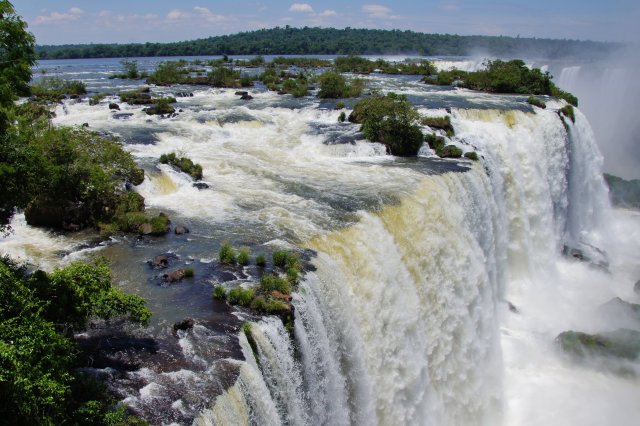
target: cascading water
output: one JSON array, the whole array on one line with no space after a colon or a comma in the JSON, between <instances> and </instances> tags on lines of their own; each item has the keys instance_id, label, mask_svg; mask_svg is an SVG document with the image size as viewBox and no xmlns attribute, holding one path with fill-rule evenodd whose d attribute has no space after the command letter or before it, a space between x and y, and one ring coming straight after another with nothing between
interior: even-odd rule
<instances>
[{"instance_id":1,"label":"cascading water","mask_svg":"<svg viewBox=\"0 0 640 426\"><path fill-rule=\"evenodd\" d=\"M354 226L312 239L307 245L319 253L314 261L317 271L308 273L294 298L295 313L295 345L300 357L292 367L291 341L272 338L270 345L258 344L258 360L273 357L267 353L285 353L287 361L260 363L260 368L286 424L433 424L437 425L496 424L515 417L505 402L501 345L500 318L506 316L506 299L527 306L521 295L541 281L556 279L555 263L563 245L585 240L591 231L601 229L609 207L600 171L601 159L586 119L578 112L575 124L551 110L532 113L489 110L457 110L452 113L457 138L475 147L484 159L467 172L425 177L414 192L378 213L362 213ZM284 383L273 378L302 375L306 394L302 390L287 393L296 397L296 413L307 409L308 417L287 418L293 401L283 402ZM273 328L273 321L254 324L260 336ZM559 107L550 101L550 109Z\"/></svg>"},{"instance_id":2,"label":"cascading water","mask_svg":"<svg viewBox=\"0 0 640 426\"><path fill-rule=\"evenodd\" d=\"M139 413L150 413L156 423L189 422L199 413L195 424L326 424L515 425L615 423L630 426L639 415L637 382L566 364L553 347L553 338L566 329L599 332L606 321L592 310L616 295L632 301L631 283L639 276L640 217L611 215L600 170L602 161L586 118L576 109L576 123L556 113L561 104L549 99L546 110L531 110L524 97L495 95L427 86L410 77L366 76L368 87L406 94L423 115L450 115L456 133L450 142L481 155L480 162L398 159L385 155L384 146L363 141L354 124L338 123L335 105L309 97L298 100L257 89L251 102L240 101L230 90L188 88L195 96L178 99L179 115L168 119L147 116L140 107L121 104L122 117L108 110L109 97L98 107L71 100L57 111L56 124L81 125L119 135L146 172L146 181L137 188L151 210L167 211L176 223L185 223L193 229L187 238L172 236L147 242L125 241L100 249L113 263L119 285L143 295L156 315L158 334L174 342L171 324L188 316L212 319L216 327L203 323L178 335L179 350L188 362L177 370L142 369L126 374L127 391L123 401ZM235 338L240 321L210 305L211 285L219 284L214 271L216 244L230 238L239 245L250 244L254 254L290 243L315 250L314 270L307 273L293 297L295 321L292 335L276 318L257 319L241 310L231 312L251 324L250 339L242 332ZM2 240L2 249L31 260L45 255L45 268L59 263L57 252L75 250L68 238L31 229L16 218L14 235ZM161 252L170 252L197 271L194 284L160 286L144 261ZM611 275L559 256L564 246L603 247L611 256ZM203 166L206 190L195 188L187 176L156 162L161 153L182 152ZM257 270L248 268L227 286L247 285ZM98 76L91 87L110 84L105 76ZM152 88L164 96L166 88Z\"/></svg>"}]
</instances>

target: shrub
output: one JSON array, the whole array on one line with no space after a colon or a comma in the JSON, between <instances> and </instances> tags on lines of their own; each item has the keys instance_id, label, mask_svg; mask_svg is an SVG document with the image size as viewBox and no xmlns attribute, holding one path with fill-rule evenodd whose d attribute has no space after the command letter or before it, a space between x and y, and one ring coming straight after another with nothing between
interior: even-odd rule
<instances>
[{"instance_id":1,"label":"shrub","mask_svg":"<svg viewBox=\"0 0 640 426\"><path fill-rule=\"evenodd\" d=\"M241 248L237 257L238 264L242 266L245 266L249 264L249 249L247 248Z\"/></svg>"},{"instance_id":2,"label":"shrub","mask_svg":"<svg viewBox=\"0 0 640 426\"><path fill-rule=\"evenodd\" d=\"M214 287L213 296L213 298L217 300L223 300L227 297L226 292L224 286L220 285L218 285Z\"/></svg>"},{"instance_id":3,"label":"shrub","mask_svg":"<svg viewBox=\"0 0 640 426\"><path fill-rule=\"evenodd\" d=\"M295 267L291 267L287 269L286 274L287 280L293 285L294 285L298 282L299 276L299 272L298 268Z\"/></svg>"},{"instance_id":4,"label":"shrub","mask_svg":"<svg viewBox=\"0 0 640 426\"><path fill-rule=\"evenodd\" d=\"M230 244L225 242L219 249L219 259L221 263L230 265L234 265L236 262L236 255L234 250Z\"/></svg>"},{"instance_id":5,"label":"shrub","mask_svg":"<svg viewBox=\"0 0 640 426\"><path fill-rule=\"evenodd\" d=\"M535 96L532 95L528 97L527 102L531 105L544 109L546 108L546 103Z\"/></svg>"},{"instance_id":6,"label":"shrub","mask_svg":"<svg viewBox=\"0 0 640 426\"><path fill-rule=\"evenodd\" d=\"M452 137L455 133L453 126L451 125L450 116L444 116L440 117L421 117L421 124L428 127L437 129L441 129L445 131L449 137Z\"/></svg>"},{"instance_id":7,"label":"shrub","mask_svg":"<svg viewBox=\"0 0 640 426\"><path fill-rule=\"evenodd\" d=\"M256 265L260 267L265 267L266 265L266 256L263 254L259 254L256 258Z\"/></svg>"},{"instance_id":8,"label":"shrub","mask_svg":"<svg viewBox=\"0 0 640 426\"><path fill-rule=\"evenodd\" d=\"M346 113L343 111L339 114L338 121L342 123L343 122L346 120Z\"/></svg>"},{"instance_id":9,"label":"shrub","mask_svg":"<svg viewBox=\"0 0 640 426\"><path fill-rule=\"evenodd\" d=\"M147 83L162 86L168 86L174 84L179 84L188 82L187 75L187 71L183 69L184 63L177 61L168 61L158 64L158 65L153 73L147 78Z\"/></svg>"},{"instance_id":10,"label":"shrub","mask_svg":"<svg viewBox=\"0 0 640 426\"><path fill-rule=\"evenodd\" d=\"M340 73L333 71L327 71L319 77L320 89L317 97L324 98L342 98L359 96L362 92L364 83L362 79L353 79L350 85Z\"/></svg>"},{"instance_id":11,"label":"shrub","mask_svg":"<svg viewBox=\"0 0 640 426\"><path fill-rule=\"evenodd\" d=\"M302 97L308 95L308 84L306 80L298 78L299 79L288 79L283 81L282 86L282 92L289 94L291 94L295 97Z\"/></svg>"},{"instance_id":12,"label":"shrub","mask_svg":"<svg viewBox=\"0 0 640 426\"><path fill-rule=\"evenodd\" d=\"M349 117L349 121L361 124L361 130L367 139L385 144L393 156L415 156L422 145L424 137L417 124L419 115L405 96L396 94L391 92L384 96L377 94L362 100L357 103Z\"/></svg>"},{"instance_id":13,"label":"shrub","mask_svg":"<svg viewBox=\"0 0 640 426\"><path fill-rule=\"evenodd\" d=\"M344 109L345 107L345 103L342 101L340 101L336 103L335 109L337 110Z\"/></svg>"},{"instance_id":14,"label":"shrub","mask_svg":"<svg viewBox=\"0 0 640 426\"><path fill-rule=\"evenodd\" d=\"M239 82L240 76L239 72L223 66L220 66L215 68L209 73L207 77L211 85L215 87L234 88L241 86Z\"/></svg>"},{"instance_id":15,"label":"shrub","mask_svg":"<svg viewBox=\"0 0 640 426\"><path fill-rule=\"evenodd\" d=\"M267 301L266 300L264 296L256 296L252 301L250 306L253 309L260 312L266 312Z\"/></svg>"},{"instance_id":16,"label":"shrub","mask_svg":"<svg viewBox=\"0 0 640 426\"><path fill-rule=\"evenodd\" d=\"M272 262L274 266L281 267L285 267L288 257L288 252L283 250L281 250L273 252L272 257Z\"/></svg>"},{"instance_id":17,"label":"shrub","mask_svg":"<svg viewBox=\"0 0 640 426\"><path fill-rule=\"evenodd\" d=\"M565 116L571 119L572 122L575 123L575 113L572 105L567 105L563 107L558 111L561 113Z\"/></svg>"},{"instance_id":18,"label":"shrub","mask_svg":"<svg viewBox=\"0 0 640 426\"><path fill-rule=\"evenodd\" d=\"M67 95L81 95L86 94L86 87L84 83L80 81L70 80L65 80L55 77L45 77L30 87L31 93L33 96L40 100L55 102L59 101Z\"/></svg>"},{"instance_id":19,"label":"shrub","mask_svg":"<svg viewBox=\"0 0 640 426\"><path fill-rule=\"evenodd\" d=\"M151 96L149 88L140 88L142 89L121 92L119 95L121 102L125 102L131 105L149 105L155 103Z\"/></svg>"},{"instance_id":20,"label":"shrub","mask_svg":"<svg viewBox=\"0 0 640 426\"><path fill-rule=\"evenodd\" d=\"M186 278L193 278L195 273L193 268L186 268L184 269L183 270L185 279Z\"/></svg>"},{"instance_id":21,"label":"shrub","mask_svg":"<svg viewBox=\"0 0 640 426\"><path fill-rule=\"evenodd\" d=\"M90 106L94 106L99 104L101 100L108 96L110 94L104 93L99 93L89 98L89 104Z\"/></svg>"},{"instance_id":22,"label":"shrub","mask_svg":"<svg viewBox=\"0 0 640 426\"><path fill-rule=\"evenodd\" d=\"M234 305L249 306L253 298L254 293L254 289L244 289L240 287L233 288L228 294L228 300L230 304Z\"/></svg>"},{"instance_id":23,"label":"shrub","mask_svg":"<svg viewBox=\"0 0 640 426\"><path fill-rule=\"evenodd\" d=\"M478 161L479 159L478 154L474 151L469 151L464 154L464 157L474 161Z\"/></svg>"},{"instance_id":24,"label":"shrub","mask_svg":"<svg viewBox=\"0 0 640 426\"><path fill-rule=\"evenodd\" d=\"M195 180L201 180L203 176L202 166L193 162L192 160L186 157L178 156L174 153L167 154L162 154L159 159L160 163L164 164L168 164L177 168L181 171L188 174Z\"/></svg>"},{"instance_id":25,"label":"shrub","mask_svg":"<svg viewBox=\"0 0 640 426\"><path fill-rule=\"evenodd\" d=\"M154 105L151 107L145 109L145 112L149 115L174 114L175 108L170 104L176 102L176 99L172 97L167 97L165 98L159 98L154 100Z\"/></svg>"},{"instance_id":26,"label":"shrub","mask_svg":"<svg viewBox=\"0 0 640 426\"><path fill-rule=\"evenodd\" d=\"M159 213L157 216L153 217L148 221L151 225L152 235L163 235L169 232L169 227L170 221L168 217L163 213Z\"/></svg>"},{"instance_id":27,"label":"shrub","mask_svg":"<svg viewBox=\"0 0 640 426\"><path fill-rule=\"evenodd\" d=\"M437 151L437 155L443 158L460 158L462 155L462 150L456 146L454 145L447 145L438 152Z\"/></svg>"},{"instance_id":28,"label":"shrub","mask_svg":"<svg viewBox=\"0 0 640 426\"><path fill-rule=\"evenodd\" d=\"M261 288L264 292L269 293L274 290L284 294L290 294L292 290L290 283L285 279L273 274L268 275L266 274L261 277Z\"/></svg>"}]
</instances>

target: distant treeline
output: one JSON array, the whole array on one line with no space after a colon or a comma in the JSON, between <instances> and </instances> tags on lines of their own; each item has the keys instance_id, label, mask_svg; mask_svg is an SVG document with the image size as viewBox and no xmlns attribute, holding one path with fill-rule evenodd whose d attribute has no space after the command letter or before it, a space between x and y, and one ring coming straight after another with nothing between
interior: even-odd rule
<instances>
[{"instance_id":1,"label":"distant treeline","mask_svg":"<svg viewBox=\"0 0 640 426\"><path fill-rule=\"evenodd\" d=\"M371 54L417 54L426 56L439 55L456 56L473 54L477 52L498 57L537 57L550 59L572 57L597 57L621 45L610 43L587 41L505 37L501 36L465 36L442 34L428 34L409 31L392 30L313 28L294 28L287 26L195 40L170 43L65 45L53 46L38 46L37 51L40 59L59 59L125 57L224 55L296 55L327 54L347 55L352 54L364 55Z\"/></svg>"}]
</instances>

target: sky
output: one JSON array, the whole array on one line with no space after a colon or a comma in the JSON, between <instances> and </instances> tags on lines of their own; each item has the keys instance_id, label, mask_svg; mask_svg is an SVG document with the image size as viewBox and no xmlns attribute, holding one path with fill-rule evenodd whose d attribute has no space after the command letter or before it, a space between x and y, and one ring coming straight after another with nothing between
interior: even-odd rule
<instances>
[{"instance_id":1,"label":"sky","mask_svg":"<svg viewBox=\"0 0 640 426\"><path fill-rule=\"evenodd\" d=\"M90 0L11 0L17 11L27 23L39 44L115 43L180 41L279 26L301 27L305 26L397 29L431 33L498 35L529 37L634 42L640 41L637 30L640 17L640 0L514 0L506 1L453 0L339 1L335 0L306 2L237 0L111 0L107 2Z\"/></svg>"}]
</instances>

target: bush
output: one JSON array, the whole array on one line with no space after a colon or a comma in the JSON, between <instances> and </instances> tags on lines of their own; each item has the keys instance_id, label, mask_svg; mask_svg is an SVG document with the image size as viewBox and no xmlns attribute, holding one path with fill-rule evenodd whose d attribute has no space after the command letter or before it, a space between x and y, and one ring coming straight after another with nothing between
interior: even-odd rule
<instances>
[{"instance_id":1,"label":"bush","mask_svg":"<svg viewBox=\"0 0 640 426\"><path fill-rule=\"evenodd\" d=\"M469 159L473 161L478 161L479 159L478 154L474 151L469 151L471 152L466 152L464 155L464 157Z\"/></svg>"},{"instance_id":2,"label":"bush","mask_svg":"<svg viewBox=\"0 0 640 426\"><path fill-rule=\"evenodd\" d=\"M125 102L131 105L149 105L155 103L150 94L150 90L148 87L135 90L121 92L119 95L121 102Z\"/></svg>"},{"instance_id":3,"label":"bush","mask_svg":"<svg viewBox=\"0 0 640 426\"><path fill-rule=\"evenodd\" d=\"M565 116L571 119L572 122L575 123L575 113L572 105L567 105L563 107L558 111L561 113Z\"/></svg>"},{"instance_id":4,"label":"bush","mask_svg":"<svg viewBox=\"0 0 640 426\"><path fill-rule=\"evenodd\" d=\"M342 101L340 101L336 103L335 109L337 110L344 109L345 107L345 103Z\"/></svg>"},{"instance_id":5,"label":"bush","mask_svg":"<svg viewBox=\"0 0 640 426\"><path fill-rule=\"evenodd\" d=\"M294 267L291 267L287 269L286 274L287 280L293 285L297 284L299 277L299 272L298 268Z\"/></svg>"},{"instance_id":6,"label":"bush","mask_svg":"<svg viewBox=\"0 0 640 426\"><path fill-rule=\"evenodd\" d=\"M171 104L176 102L176 99L172 97L168 97L164 98L159 98L154 100L154 105L151 107L145 109L145 112L149 115L155 115L172 114L175 112L175 108Z\"/></svg>"},{"instance_id":7,"label":"bush","mask_svg":"<svg viewBox=\"0 0 640 426\"><path fill-rule=\"evenodd\" d=\"M291 94L295 97L302 97L308 95L308 84L306 79L302 79L298 78L299 79L288 79L283 81L282 86L282 92L289 94Z\"/></svg>"},{"instance_id":8,"label":"bush","mask_svg":"<svg viewBox=\"0 0 640 426\"><path fill-rule=\"evenodd\" d=\"M174 153L167 154L161 154L159 161L163 164L168 164L177 168L181 171L188 174L195 180L201 180L203 176L202 167L200 164L193 163L193 161L186 157L178 156Z\"/></svg>"},{"instance_id":9,"label":"bush","mask_svg":"<svg viewBox=\"0 0 640 426\"><path fill-rule=\"evenodd\" d=\"M544 102L538 98L532 95L528 97L527 102L531 105L544 109L546 108L546 106L545 102Z\"/></svg>"},{"instance_id":10,"label":"bush","mask_svg":"<svg viewBox=\"0 0 640 426\"><path fill-rule=\"evenodd\" d=\"M249 255L249 249L247 248L241 248L237 257L238 264L242 266L244 266L248 265L250 260Z\"/></svg>"},{"instance_id":11,"label":"bush","mask_svg":"<svg viewBox=\"0 0 640 426\"><path fill-rule=\"evenodd\" d=\"M450 116L444 116L440 117L421 117L421 124L428 127L437 129L441 129L445 131L449 137L452 137L455 133L453 126L451 125Z\"/></svg>"},{"instance_id":12,"label":"bush","mask_svg":"<svg viewBox=\"0 0 640 426\"><path fill-rule=\"evenodd\" d=\"M189 82L187 76L188 72L183 68L184 63L177 61L168 61L158 64L158 65L153 73L148 77L147 82L149 84L155 84L161 86L168 86L174 84L180 84Z\"/></svg>"},{"instance_id":13,"label":"bush","mask_svg":"<svg viewBox=\"0 0 640 426\"><path fill-rule=\"evenodd\" d=\"M442 158L458 158L462 157L462 153L463 153L461 149L454 145L447 145L438 152L436 154Z\"/></svg>"},{"instance_id":14,"label":"bush","mask_svg":"<svg viewBox=\"0 0 640 426\"><path fill-rule=\"evenodd\" d=\"M226 299L226 292L224 286L220 285L218 285L214 287L213 296L213 298L217 300L222 300Z\"/></svg>"},{"instance_id":15,"label":"bush","mask_svg":"<svg viewBox=\"0 0 640 426\"><path fill-rule=\"evenodd\" d=\"M220 66L215 68L210 72L207 77L210 84L215 87L228 88L235 88L240 87L240 81L239 83L240 76L239 72L223 66Z\"/></svg>"},{"instance_id":16,"label":"bush","mask_svg":"<svg viewBox=\"0 0 640 426\"><path fill-rule=\"evenodd\" d=\"M223 243L219 250L219 259L221 263L230 265L234 265L236 262L236 258L235 251L229 243Z\"/></svg>"},{"instance_id":17,"label":"bush","mask_svg":"<svg viewBox=\"0 0 640 426\"><path fill-rule=\"evenodd\" d=\"M274 291L278 291L283 294L290 294L292 290L291 285L287 280L276 275L270 274L271 275L264 274L261 279L261 290L267 293Z\"/></svg>"},{"instance_id":18,"label":"bush","mask_svg":"<svg viewBox=\"0 0 640 426\"><path fill-rule=\"evenodd\" d=\"M193 278L195 273L193 268L186 268L184 269L183 270L185 279L186 278Z\"/></svg>"},{"instance_id":19,"label":"bush","mask_svg":"<svg viewBox=\"0 0 640 426\"><path fill-rule=\"evenodd\" d=\"M261 254L256 257L256 265L263 268L266 266L266 256L263 254Z\"/></svg>"},{"instance_id":20,"label":"bush","mask_svg":"<svg viewBox=\"0 0 640 426\"><path fill-rule=\"evenodd\" d=\"M317 97L324 98L342 98L359 96L362 92L364 82L360 79L354 79L351 84L347 84L346 80L340 73L333 71L327 71L319 77L320 86L320 90Z\"/></svg>"},{"instance_id":21,"label":"bush","mask_svg":"<svg viewBox=\"0 0 640 426\"><path fill-rule=\"evenodd\" d=\"M79 96L87 93L85 84L81 81L69 80L65 80L55 77L45 77L30 87L31 94L39 100L54 102L58 102L66 96L64 95L74 95Z\"/></svg>"},{"instance_id":22,"label":"bush","mask_svg":"<svg viewBox=\"0 0 640 426\"><path fill-rule=\"evenodd\" d=\"M101 100L108 96L110 94L104 93L99 93L89 98L89 104L90 106L94 106L99 104Z\"/></svg>"},{"instance_id":23,"label":"bush","mask_svg":"<svg viewBox=\"0 0 640 426\"><path fill-rule=\"evenodd\" d=\"M228 299L229 303L233 305L250 306L253 298L254 293L254 289L244 289L240 287L233 288L228 294Z\"/></svg>"},{"instance_id":24,"label":"bush","mask_svg":"<svg viewBox=\"0 0 640 426\"><path fill-rule=\"evenodd\" d=\"M346 120L346 113L343 111L339 114L338 121L342 123L343 122Z\"/></svg>"},{"instance_id":25,"label":"bush","mask_svg":"<svg viewBox=\"0 0 640 426\"><path fill-rule=\"evenodd\" d=\"M405 96L390 93L385 96L379 95L374 95L358 102L349 116L349 121L361 124L361 130L366 138L372 141L385 144L392 155L403 156L415 156L422 145L424 137L417 123L419 115Z\"/></svg>"}]
</instances>

